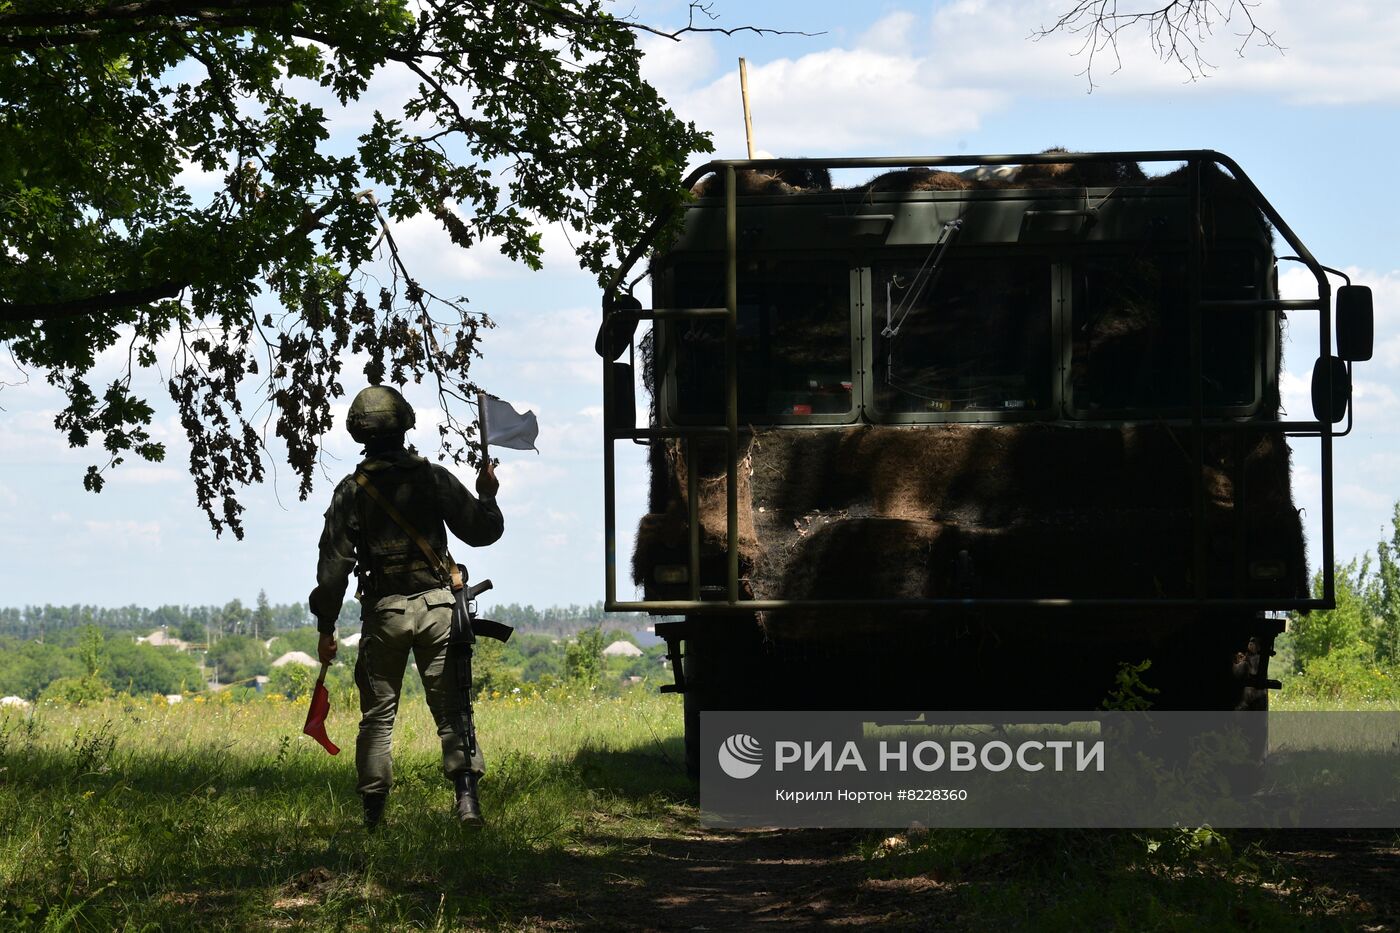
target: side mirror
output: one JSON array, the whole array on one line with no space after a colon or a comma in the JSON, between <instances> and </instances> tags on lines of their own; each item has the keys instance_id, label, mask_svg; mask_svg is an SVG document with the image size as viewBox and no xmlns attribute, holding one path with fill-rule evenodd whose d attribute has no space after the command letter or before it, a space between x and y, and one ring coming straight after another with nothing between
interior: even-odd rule
<instances>
[{"instance_id":1,"label":"side mirror","mask_svg":"<svg viewBox=\"0 0 1400 933\"><path fill-rule=\"evenodd\" d=\"M1337 354L1341 359L1349 361L1366 361L1371 359L1373 354L1374 326L1372 292L1368 286L1347 286L1339 287L1336 296L1336 332Z\"/></svg>"},{"instance_id":2,"label":"side mirror","mask_svg":"<svg viewBox=\"0 0 1400 933\"><path fill-rule=\"evenodd\" d=\"M636 406L633 368L630 363L614 363L609 365L609 377L612 381L612 430L631 432L636 427Z\"/></svg>"},{"instance_id":3,"label":"side mirror","mask_svg":"<svg viewBox=\"0 0 1400 933\"><path fill-rule=\"evenodd\" d=\"M1344 361L1340 357L1330 355L1317 359L1313 370L1311 388L1313 410L1315 419L1320 422L1340 423L1344 418L1351 394L1350 378ZM1329 393L1329 377L1330 381L1330 398Z\"/></svg>"},{"instance_id":4,"label":"side mirror","mask_svg":"<svg viewBox=\"0 0 1400 933\"><path fill-rule=\"evenodd\" d=\"M617 361L631 343L639 323L639 319L635 313L642 309L640 301L631 295L624 294L615 296L605 296L603 304L603 318L595 342L595 350L599 356L610 361Z\"/></svg>"}]
</instances>

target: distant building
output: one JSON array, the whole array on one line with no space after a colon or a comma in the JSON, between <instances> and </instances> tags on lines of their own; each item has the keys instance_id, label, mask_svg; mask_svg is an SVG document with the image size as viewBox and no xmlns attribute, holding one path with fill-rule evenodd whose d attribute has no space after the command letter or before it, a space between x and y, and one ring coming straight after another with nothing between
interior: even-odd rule
<instances>
[{"instance_id":1,"label":"distant building","mask_svg":"<svg viewBox=\"0 0 1400 933\"><path fill-rule=\"evenodd\" d=\"M630 641L622 640L617 640L610 644L604 648L602 654L606 656L638 657L642 655L643 651Z\"/></svg>"},{"instance_id":2,"label":"distant building","mask_svg":"<svg viewBox=\"0 0 1400 933\"><path fill-rule=\"evenodd\" d=\"M177 704L183 702L184 698L182 694L168 694L164 696L167 704L172 706Z\"/></svg>"},{"instance_id":3,"label":"distant building","mask_svg":"<svg viewBox=\"0 0 1400 933\"><path fill-rule=\"evenodd\" d=\"M162 627L145 636L138 636L135 641L139 644L148 644L159 647L172 647L182 651L188 650L190 646L188 642L169 635L166 629Z\"/></svg>"},{"instance_id":4,"label":"distant building","mask_svg":"<svg viewBox=\"0 0 1400 933\"><path fill-rule=\"evenodd\" d=\"M320 666L319 662L306 653L301 651L290 651L285 653L272 662L272 667L277 668L293 663L302 665L307 667L316 668Z\"/></svg>"}]
</instances>

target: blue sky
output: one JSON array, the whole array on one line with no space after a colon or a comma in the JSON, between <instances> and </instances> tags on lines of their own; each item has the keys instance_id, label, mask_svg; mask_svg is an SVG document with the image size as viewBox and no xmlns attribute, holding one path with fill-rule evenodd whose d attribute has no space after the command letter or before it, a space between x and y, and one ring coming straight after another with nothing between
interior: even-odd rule
<instances>
[{"instance_id":1,"label":"blue sky","mask_svg":"<svg viewBox=\"0 0 1400 933\"><path fill-rule=\"evenodd\" d=\"M1123 42L1123 69L1101 59L1090 95L1073 39L1027 40L1070 0L963 0L937 4L717 3L719 25L759 24L822 34L812 36L691 36L681 43L647 37L647 72L679 114L713 133L720 158L745 154L736 58L747 57L757 146L774 155L915 155L1038 151L1057 144L1074 149L1214 148L1235 157L1319 258L1376 290L1377 357L1358 369L1355 434L1336 443L1337 552L1344 557L1373 548L1400 492L1400 195L1387 167L1400 124L1400 8L1387 0L1340 0L1326 4L1261 2L1255 12L1286 52L1254 47L1238 58L1231 23L1207 52L1219 68L1207 79L1189 82L1179 66L1161 63L1137 40ZM196 505L185 466L188 450L157 372L134 380L157 405L156 433L170 451L164 464L127 463L113 472L100 496L82 491L81 477L97 451L70 450L51 424L61 399L35 372L24 381L1 352L0 463L0 606L39 603L140 604L250 602L261 587L274 602L303 601L312 586L321 515L335 481L354 465L357 449L342 432L326 437L326 468L308 502L300 502L288 470L244 495L246 539L216 538ZM457 556L496 583L495 600L543 605L593 602L603 594L600 366L591 349L600 298L590 277L578 271L560 230L545 230L546 269L532 274L485 248L462 253L420 219L396 229L413 272L433 291L465 294L500 325L486 337L477 377L488 389L540 414L540 453L501 451L501 502L508 530L496 547ZM643 508L644 465L631 445L620 445L620 559L630 553L625 534ZM391 109L404 98L405 78L387 73L335 126L350 139L372 107ZM1318 479L1312 447L1295 449L1296 497L1316 541ZM1286 356L1285 406L1306 413L1306 381L1316 350L1306 340ZM626 5L648 23L677 23L686 4L660 1ZM434 449L432 399L409 390L420 411L419 448ZM1302 297L1307 275L1284 270L1284 294ZM186 180L195 194L212 182L192 172Z\"/></svg>"}]
</instances>

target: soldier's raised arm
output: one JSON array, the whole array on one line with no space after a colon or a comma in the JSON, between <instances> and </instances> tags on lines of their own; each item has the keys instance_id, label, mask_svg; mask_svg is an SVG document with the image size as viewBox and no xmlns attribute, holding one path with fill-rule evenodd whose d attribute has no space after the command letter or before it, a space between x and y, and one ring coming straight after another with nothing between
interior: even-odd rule
<instances>
[{"instance_id":1,"label":"soldier's raised arm","mask_svg":"<svg viewBox=\"0 0 1400 933\"><path fill-rule=\"evenodd\" d=\"M482 497L477 498L446 468L433 463L432 467L437 485L439 503L444 520L451 533L472 547L493 544L503 534L504 520L495 498L498 484L490 467L484 468L477 484Z\"/></svg>"}]
</instances>

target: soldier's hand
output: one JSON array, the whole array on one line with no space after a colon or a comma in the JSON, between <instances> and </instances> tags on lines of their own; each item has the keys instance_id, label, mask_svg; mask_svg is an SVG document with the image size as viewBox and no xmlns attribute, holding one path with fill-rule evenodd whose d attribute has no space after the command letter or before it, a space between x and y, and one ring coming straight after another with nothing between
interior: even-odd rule
<instances>
[{"instance_id":1,"label":"soldier's hand","mask_svg":"<svg viewBox=\"0 0 1400 933\"><path fill-rule=\"evenodd\" d=\"M500 484L494 473L494 469L488 459L484 464L477 477L476 488L479 495L484 498L495 498Z\"/></svg>"},{"instance_id":2,"label":"soldier's hand","mask_svg":"<svg viewBox=\"0 0 1400 933\"><path fill-rule=\"evenodd\" d=\"M333 633L321 633L319 637L318 648L318 653L319 659L322 664L330 664L334 659L338 651L338 643Z\"/></svg>"}]
</instances>

